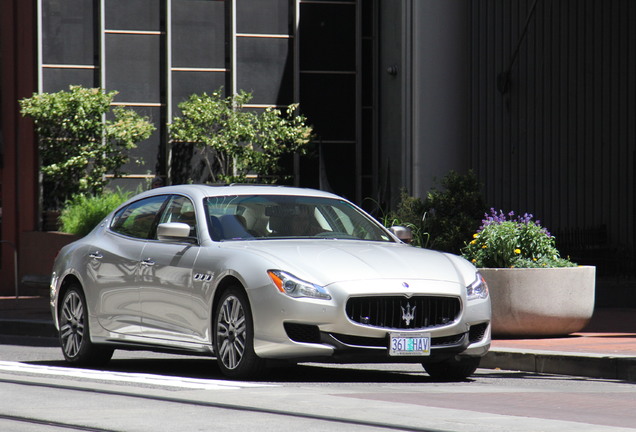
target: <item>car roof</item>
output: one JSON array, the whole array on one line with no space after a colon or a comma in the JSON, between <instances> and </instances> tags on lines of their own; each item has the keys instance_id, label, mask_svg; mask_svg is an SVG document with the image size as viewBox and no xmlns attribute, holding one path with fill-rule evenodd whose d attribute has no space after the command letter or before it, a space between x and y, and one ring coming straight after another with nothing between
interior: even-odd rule
<instances>
[{"instance_id":1,"label":"car roof","mask_svg":"<svg viewBox=\"0 0 636 432\"><path fill-rule=\"evenodd\" d=\"M160 194L182 194L187 195L193 198L202 198L210 196L249 195L289 195L300 196L321 197L343 199L343 198L331 193L314 189L275 185L234 184L228 185L181 184L152 189L134 197L133 200L148 196Z\"/></svg>"}]
</instances>

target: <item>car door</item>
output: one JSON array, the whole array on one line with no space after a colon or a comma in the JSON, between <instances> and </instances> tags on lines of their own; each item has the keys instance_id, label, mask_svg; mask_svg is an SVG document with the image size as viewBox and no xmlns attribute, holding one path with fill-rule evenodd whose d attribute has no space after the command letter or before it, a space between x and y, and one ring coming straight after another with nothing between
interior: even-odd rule
<instances>
[{"instance_id":1,"label":"car door","mask_svg":"<svg viewBox=\"0 0 636 432\"><path fill-rule=\"evenodd\" d=\"M146 243L152 234L161 208L168 196L155 196L132 203L119 211L114 216L110 226L101 238L99 244L95 244L87 251L89 260L88 269L89 285L94 288L96 304L95 311L101 326L112 332L128 335L141 336L141 307L139 293L139 272L142 253Z\"/></svg>"},{"instance_id":2,"label":"car door","mask_svg":"<svg viewBox=\"0 0 636 432\"><path fill-rule=\"evenodd\" d=\"M172 195L161 216L159 223L176 222L187 223L191 228L191 239L178 241L153 239L147 242L143 251L140 269L140 298L142 313L142 331L144 336L176 342L195 342L194 329L198 318L193 310L193 268L200 249L197 239L197 226L194 206L190 199L184 196Z\"/></svg>"}]
</instances>

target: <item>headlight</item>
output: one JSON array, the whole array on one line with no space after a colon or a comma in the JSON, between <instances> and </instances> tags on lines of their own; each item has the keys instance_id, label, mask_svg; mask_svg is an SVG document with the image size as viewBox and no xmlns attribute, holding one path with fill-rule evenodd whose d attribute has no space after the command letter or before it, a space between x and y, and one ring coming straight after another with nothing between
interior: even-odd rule
<instances>
[{"instance_id":1,"label":"headlight","mask_svg":"<svg viewBox=\"0 0 636 432\"><path fill-rule=\"evenodd\" d=\"M329 300L332 298L324 287L301 280L288 273L277 270L271 270L267 273L280 292L281 292L295 298L303 298L301 297Z\"/></svg>"},{"instance_id":2,"label":"headlight","mask_svg":"<svg viewBox=\"0 0 636 432\"><path fill-rule=\"evenodd\" d=\"M483 299L487 298L489 294L488 289L486 282L483 277L480 273L476 273L476 280L468 286L466 287L467 293L467 300Z\"/></svg>"}]
</instances>

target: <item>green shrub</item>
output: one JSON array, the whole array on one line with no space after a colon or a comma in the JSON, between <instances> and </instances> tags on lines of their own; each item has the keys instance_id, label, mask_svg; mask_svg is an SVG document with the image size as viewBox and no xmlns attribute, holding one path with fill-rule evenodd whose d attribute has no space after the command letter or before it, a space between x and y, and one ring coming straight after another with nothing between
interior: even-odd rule
<instances>
[{"instance_id":1,"label":"green shrub","mask_svg":"<svg viewBox=\"0 0 636 432\"><path fill-rule=\"evenodd\" d=\"M412 245L418 247L427 247L429 239L429 234L423 229L423 219L425 214L424 203L420 198L410 196L405 190L402 190L396 210L384 214L381 221L385 227L389 228L393 226L403 226L412 230L413 238Z\"/></svg>"},{"instance_id":2,"label":"green shrub","mask_svg":"<svg viewBox=\"0 0 636 432\"><path fill-rule=\"evenodd\" d=\"M251 93L241 91L237 94L224 98L222 89L218 89L211 94L190 95L189 99L179 104L182 115L174 118L169 128L171 143L192 144L199 150L199 154L207 169L209 178L202 180L220 183L247 182L250 174L256 174L258 182L267 183L275 182L281 170L279 161L283 156L293 154L305 154L313 137L311 127L306 124L307 118L297 114L298 104L288 105L284 111L274 108L267 108L260 113L244 109L244 105L252 99ZM187 179L197 181L201 179Z\"/></svg>"},{"instance_id":3,"label":"green shrub","mask_svg":"<svg viewBox=\"0 0 636 432\"><path fill-rule=\"evenodd\" d=\"M472 170L463 175L451 170L441 181L442 190L433 188L429 191L422 210L426 215L424 222L423 229L429 233L430 237L429 248L459 254L464 246L466 240L479 227L480 221L486 209L481 193L481 184Z\"/></svg>"},{"instance_id":4,"label":"green shrub","mask_svg":"<svg viewBox=\"0 0 636 432\"><path fill-rule=\"evenodd\" d=\"M531 213L516 217L512 211L506 215L502 212L491 209L491 213L486 215L482 225L464 249L462 255L477 267L496 268L513 268L569 267L577 265L561 257L555 246L555 239L546 228L542 227L539 221L534 221Z\"/></svg>"},{"instance_id":5,"label":"green shrub","mask_svg":"<svg viewBox=\"0 0 636 432\"><path fill-rule=\"evenodd\" d=\"M75 195L67 202L60 215L61 229L64 232L74 234L80 236L85 236L104 219L107 215L130 197L131 193L118 190L113 192L107 191L103 194L98 196L79 194Z\"/></svg>"},{"instance_id":6,"label":"green shrub","mask_svg":"<svg viewBox=\"0 0 636 432\"><path fill-rule=\"evenodd\" d=\"M70 86L69 91L35 94L31 97L20 100L21 112L23 116L32 118L38 138L41 166L44 209L58 209L75 194L100 194L109 180L106 174L113 174L116 178L122 174L122 168L129 160L129 151L135 148L137 143L150 137L155 128L146 117L141 116L131 109L120 107L112 108L113 99L117 95L116 91L107 92L97 88L84 88L80 86Z\"/></svg>"}]
</instances>

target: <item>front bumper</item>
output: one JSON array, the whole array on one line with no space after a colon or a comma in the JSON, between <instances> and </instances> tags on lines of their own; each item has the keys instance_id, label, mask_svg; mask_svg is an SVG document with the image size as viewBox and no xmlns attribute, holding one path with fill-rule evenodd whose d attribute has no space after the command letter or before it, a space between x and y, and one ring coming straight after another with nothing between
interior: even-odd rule
<instances>
[{"instance_id":1,"label":"front bumper","mask_svg":"<svg viewBox=\"0 0 636 432\"><path fill-rule=\"evenodd\" d=\"M388 348L389 344L389 333L384 337L378 338L362 337L322 332L311 330L311 326L289 324L285 326L287 333L291 340L298 343L320 344L334 348L329 361L347 363L351 362L368 363L418 363L442 361L457 355L482 357L489 350L490 342L489 338L490 330L490 325L488 321L472 326L468 332L444 337L432 337L430 355L424 356L390 356ZM314 337L317 333L320 340L308 340L307 337Z\"/></svg>"},{"instance_id":2,"label":"front bumper","mask_svg":"<svg viewBox=\"0 0 636 432\"><path fill-rule=\"evenodd\" d=\"M363 283L348 284L345 289L331 289L332 300L293 299L265 287L250 293L258 298L251 303L259 306L253 308L255 327L255 350L259 357L275 359L290 359L298 361L347 362L380 362L384 363L403 362L419 363L440 361L456 356L480 357L486 354L490 346L490 299L467 302L461 294L465 288L449 283L436 282L433 290L429 281L408 281L412 293L386 292L386 281L379 281L380 286L374 286L378 281L367 281ZM427 328L399 329L356 322L348 317L345 310L348 299L352 297L402 295L409 299L419 295L438 295L458 298L462 306L454 321ZM428 332L431 337L430 356L388 356L389 332Z\"/></svg>"}]
</instances>

